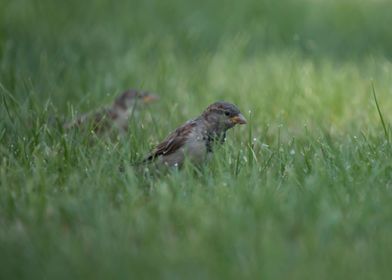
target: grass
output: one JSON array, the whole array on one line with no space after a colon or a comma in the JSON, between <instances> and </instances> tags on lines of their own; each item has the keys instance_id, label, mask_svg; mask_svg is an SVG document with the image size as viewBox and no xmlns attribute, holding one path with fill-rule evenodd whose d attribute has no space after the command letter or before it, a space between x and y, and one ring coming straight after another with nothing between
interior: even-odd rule
<instances>
[{"instance_id":1,"label":"grass","mask_svg":"<svg viewBox=\"0 0 392 280\"><path fill-rule=\"evenodd\" d=\"M0 2L0 94L0 279L134 278L191 279L256 279L389 279L392 253L392 171L390 138L392 115L391 87L392 77L389 1L379 1L282 1L278 5L271 1L202 1L198 4L186 1L70 1L66 2L14 0ZM182 122L197 115L210 103L220 99L235 102L249 120L249 124L230 130L226 144L218 149L206 167L196 172L190 166L158 177L143 176L129 165L122 174L117 171L121 163L138 161L160 140ZM63 132L60 125L63 120L110 102L114 96L130 86L158 92L162 99L140 113L130 123L131 130L127 135L114 140L96 138L91 146L93 135Z\"/></svg>"}]
</instances>

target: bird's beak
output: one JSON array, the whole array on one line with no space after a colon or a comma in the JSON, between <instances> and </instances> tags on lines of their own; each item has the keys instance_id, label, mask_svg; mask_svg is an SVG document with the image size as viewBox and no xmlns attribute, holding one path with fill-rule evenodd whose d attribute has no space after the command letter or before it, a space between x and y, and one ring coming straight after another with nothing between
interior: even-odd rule
<instances>
[{"instance_id":1,"label":"bird's beak","mask_svg":"<svg viewBox=\"0 0 392 280\"><path fill-rule=\"evenodd\" d=\"M230 121L234 124L246 124L247 122L247 121L243 115L241 114L239 114L235 116L230 118Z\"/></svg>"},{"instance_id":2,"label":"bird's beak","mask_svg":"<svg viewBox=\"0 0 392 280\"><path fill-rule=\"evenodd\" d=\"M143 97L143 101L145 104L150 103L159 99L159 97L157 95L149 94Z\"/></svg>"}]
</instances>

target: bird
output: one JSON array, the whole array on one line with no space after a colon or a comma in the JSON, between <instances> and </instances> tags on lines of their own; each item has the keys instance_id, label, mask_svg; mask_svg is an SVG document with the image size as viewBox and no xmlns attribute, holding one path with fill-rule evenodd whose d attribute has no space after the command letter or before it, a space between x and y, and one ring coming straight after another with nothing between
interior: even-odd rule
<instances>
[{"instance_id":1,"label":"bird","mask_svg":"<svg viewBox=\"0 0 392 280\"><path fill-rule=\"evenodd\" d=\"M148 156L144 158L143 163L150 163L154 162L161 166L174 167L179 167L183 166L185 160L189 160L193 165L201 165L212 153L215 144L223 144L226 139L226 131L237 125L242 125L247 123L247 121L241 112L234 104L224 101L219 101L210 105L204 110L200 116L188 121L169 134L161 143L156 146Z\"/></svg>"},{"instance_id":2,"label":"bird","mask_svg":"<svg viewBox=\"0 0 392 280\"><path fill-rule=\"evenodd\" d=\"M124 92L115 98L114 102L109 106L100 109L100 110L80 115L76 119L64 124L64 129L68 130L74 128L87 128L97 134L100 134L115 128L121 133L124 133L128 131L128 127L129 121L138 105L144 105L158 99L158 95L145 91L141 91L133 89L129 89Z\"/></svg>"}]
</instances>

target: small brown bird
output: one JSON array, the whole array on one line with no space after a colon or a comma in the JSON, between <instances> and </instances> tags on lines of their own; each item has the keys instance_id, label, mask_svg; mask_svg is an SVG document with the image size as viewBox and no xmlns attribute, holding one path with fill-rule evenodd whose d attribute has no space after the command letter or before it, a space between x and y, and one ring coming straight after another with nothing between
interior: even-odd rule
<instances>
[{"instance_id":1,"label":"small brown bird","mask_svg":"<svg viewBox=\"0 0 392 280\"><path fill-rule=\"evenodd\" d=\"M64 125L64 129L68 129L78 127L88 128L96 133L102 133L115 128L124 133L128 130L128 125L130 117L133 115L135 110L138 105L143 105L149 103L158 99L158 97L154 94L147 92L131 89L124 92L116 98L113 104L98 111L81 115L74 120Z\"/></svg>"},{"instance_id":2,"label":"small brown bird","mask_svg":"<svg viewBox=\"0 0 392 280\"><path fill-rule=\"evenodd\" d=\"M160 164L168 166L182 166L185 159L189 159L194 164L199 164L205 161L210 153L212 153L213 147L215 143L223 144L225 140L227 130L238 124L246 124L247 122L245 118L236 106L227 102L221 101L212 104L198 117L187 122L173 132L148 155L144 161L145 163L155 161Z\"/></svg>"}]
</instances>

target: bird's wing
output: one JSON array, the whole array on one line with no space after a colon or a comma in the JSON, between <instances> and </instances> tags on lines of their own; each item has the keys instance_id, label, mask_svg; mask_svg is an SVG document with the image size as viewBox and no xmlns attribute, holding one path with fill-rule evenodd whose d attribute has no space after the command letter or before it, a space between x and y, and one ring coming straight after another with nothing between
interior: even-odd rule
<instances>
[{"instance_id":1,"label":"bird's wing","mask_svg":"<svg viewBox=\"0 0 392 280\"><path fill-rule=\"evenodd\" d=\"M144 162L148 162L153 160L159 156L172 154L182 147L186 142L189 135L197 124L194 120L186 123L178 128L167 137L164 141L157 145L155 149L145 158Z\"/></svg>"},{"instance_id":2,"label":"bird's wing","mask_svg":"<svg viewBox=\"0 0 392 280\"><path fill-rule=\"evenodd\" d=\"M81 115L72 121L64 125L65 129L69 129L77 127L84 127L97 131L108 125L105 122L116 119L118 116L117 112L116 112L110 108L105 107L100 110L101 111L92 112Z\"/></svg>"}]
</instances>

